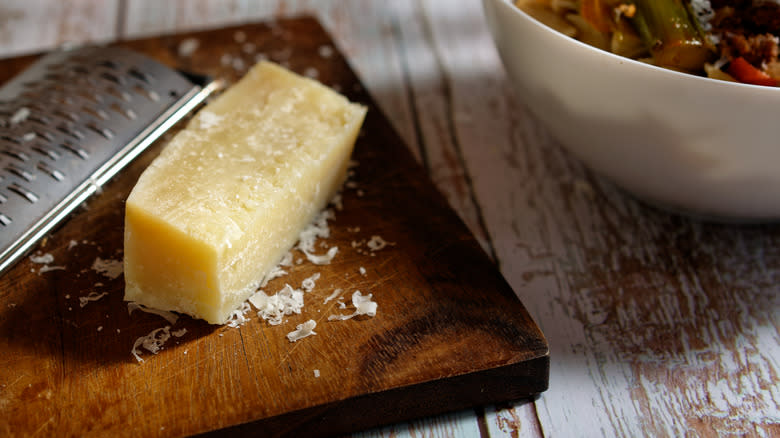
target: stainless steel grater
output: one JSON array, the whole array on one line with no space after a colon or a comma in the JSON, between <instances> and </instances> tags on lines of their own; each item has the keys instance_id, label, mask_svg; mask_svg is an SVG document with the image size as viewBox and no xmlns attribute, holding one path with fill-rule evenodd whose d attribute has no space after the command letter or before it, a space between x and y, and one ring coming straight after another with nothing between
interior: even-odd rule
<instances>
[{"instance_id":1,"label":"stainless steel grater","mask_svg":"<svg viewBox=\"0 0 780 438\"><path fill-rule=\"evenodd\" d=\"M125 49L104 47L84 47L49 53L0 88L0 274L8 269L51 229L172 126L190 112L218 87L217 83L181 73L137 53Z\"/></svg>"}]
</instances>

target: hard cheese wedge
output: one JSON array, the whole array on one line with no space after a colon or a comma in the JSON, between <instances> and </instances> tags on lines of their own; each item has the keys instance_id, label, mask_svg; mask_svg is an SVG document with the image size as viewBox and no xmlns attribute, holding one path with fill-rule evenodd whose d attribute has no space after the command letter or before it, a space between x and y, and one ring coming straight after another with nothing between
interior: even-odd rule
<instances>
[{"instance_id":1,"label":"hard cheese wedge","mask_svg":"<svg viewBox=\"0 0 780 438\"><path fill-rule=\"evenodd\" d=\"M296 75L273 64L262 62L251 69L244 78L199 112L184 130L177 134L159 156L142 174L126 202L124 263L126 284L125 299L158 309L182 312L215 324L226 323L232 313L255 291L263 278L295 243L301 231L327 203L344 180L349 159L366 110L316 82Z\"/></svg>"}]
</instances>

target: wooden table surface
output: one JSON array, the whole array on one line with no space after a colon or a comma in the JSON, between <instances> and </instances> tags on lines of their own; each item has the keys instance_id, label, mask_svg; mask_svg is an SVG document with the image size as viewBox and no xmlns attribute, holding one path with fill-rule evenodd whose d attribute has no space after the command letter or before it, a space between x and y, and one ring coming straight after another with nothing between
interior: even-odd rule
<instances>
[{"instance_id":1,"label":"wooden table surface","mask_svg":"<svg viewBox=\"0 0 780 438\"><path fill-rule=\"evenodd\" d=\"M106 41L217 27L307 13L318 17L442 193L484 247L547 336L551 353L550 389L536 400L459 412L364 432L358 436L756 436L780 436L780 295L780 229L775 225L715 225L669 214L640 203L588 170L562 149L529 113L521 96L513 92L489 36L479 0L230 1L88 0L4 0L0 5L0 58L48 49L67 42Z\"/></svg>"}]
</instances>

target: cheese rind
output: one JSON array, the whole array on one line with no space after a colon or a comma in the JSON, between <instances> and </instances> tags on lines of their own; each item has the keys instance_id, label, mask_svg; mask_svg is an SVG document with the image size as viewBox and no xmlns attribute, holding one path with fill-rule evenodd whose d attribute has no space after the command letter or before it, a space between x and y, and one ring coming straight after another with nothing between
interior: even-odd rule
<instances>
[{"instance_id":1,"label":"cheese rind","mask_svg":"<svg viewBox=\"0 0 780 438\"><path fill-rule=\"evenodd\" d=\"M232 312L256 290L263 278L295 243L300 232L328 202L344 180L349 159L366 110L330 89L270 63L261 62L250 70L245 77L199 112L142 174L127 201L125 219L125 299L159 309L183 312L215 324L225 323Z\"/></svg>"}]
</instances>

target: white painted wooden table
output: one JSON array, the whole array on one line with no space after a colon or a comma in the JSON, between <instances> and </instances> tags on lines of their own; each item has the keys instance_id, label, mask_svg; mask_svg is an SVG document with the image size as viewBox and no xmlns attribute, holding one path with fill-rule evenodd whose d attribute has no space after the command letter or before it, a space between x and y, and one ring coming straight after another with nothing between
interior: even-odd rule
<instances>
[{"instance_id":1,"label":"white painted wooden table","mask_svg":"<svg viewBox=\"0 0 780 438\"><path fill-rule=\"evenodd\" d=\"M180 0L3 0L0 4L0 58L42 50L67 42L103 41L214 27L304 13L315 14L334 38L377 101L451 203L495 261L548 338L551 349L550 389L535 401L445 415L358 434L364 436L766 436L780 436L780 297L780 229L776 226L718 226L672 216L639 203L585 169L559 147L511 89L486 28L479 0L230 1Z\"/></svg>"}]
</instances>

